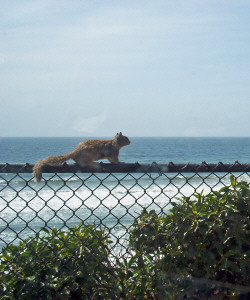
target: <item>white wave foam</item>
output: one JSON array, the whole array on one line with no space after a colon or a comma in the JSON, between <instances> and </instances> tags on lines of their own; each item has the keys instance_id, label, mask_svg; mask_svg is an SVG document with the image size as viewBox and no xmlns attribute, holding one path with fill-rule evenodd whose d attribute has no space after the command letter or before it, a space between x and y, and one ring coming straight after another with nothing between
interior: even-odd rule
<instances>
[{"instance_id":1,"label":"white wave foam","mask_svg":"<svg viewBox=\"0 0 250 300\"><path fill-rule=\"evenodd\" d=\"M97 218L102 219L102 217L116 219L128 215L140 212L143 207L158 208L165 207L178 197L193 197L193 194L203 190L203 194L211 193L212 190L218 190L225 185L230 184L230 175L227 175L218 181L218 177L214 175L204 176L205 182L202 177L196 175L186 179L182 176L174 177L170 179L163 176L153 178L147 177L144 179L138 176L138 184L131 184L134 180L130 178L127 180L121 179L121 185L113 186L112 180L104 185L100 185L100 181L96 180L94 189L92 186L94 180L89 187L79 185L80 180L72 180L72 185L69 187L65 186L62 181L56 181L48 186L44 186L36 191L27 186L21 189L19 185L3 188L1 192L0 202L1 218L0 226L6 226L5 222L22 223L26 220L29 221L33 216L39 220L39 218L46 221L54 218L56 214L63 220L68 220L77 215L78 220L82 218L90 220ZM249 182L249 178L248 174L240 175L240 180L245 180ZM111 212L112 216L108 216ZM16 191L11 188L16 188Z\"/></svg>"}]
</instances>

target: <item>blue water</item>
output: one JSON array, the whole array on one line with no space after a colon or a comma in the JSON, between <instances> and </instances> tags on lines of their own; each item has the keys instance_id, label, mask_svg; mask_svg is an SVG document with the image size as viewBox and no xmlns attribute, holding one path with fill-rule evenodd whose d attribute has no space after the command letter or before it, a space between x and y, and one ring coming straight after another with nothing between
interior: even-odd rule
<instances>
[{"instance_id":1,"label":"blue water","mask_svg":"<svg viewBox=\"0 0 250 300\"><path fill-rule=\"evenodd\" d=\"M149 163L153 162L162 163L167 163L171 161L178 163L199 163L203 161L214 163L221 161L225 163L231 163L237 160L242 163L250 163L250 138L153 138L148 137L144 138L130 138L131 142L129 146L122 148L120 152L120 160L124 162L130 162ZM71 152L78 143L88 138L0 138L0 163L34 163L39 160L48 156L53 156Z\"/></svg>"}]
</instances>

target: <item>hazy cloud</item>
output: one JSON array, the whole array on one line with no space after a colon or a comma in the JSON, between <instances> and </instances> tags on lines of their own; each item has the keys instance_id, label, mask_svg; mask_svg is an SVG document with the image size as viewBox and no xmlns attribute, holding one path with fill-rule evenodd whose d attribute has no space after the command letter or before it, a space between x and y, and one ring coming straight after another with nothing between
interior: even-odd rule
<instances>
[{"instance_id":1,"label":"hazy cloud","mask_svg":"<svg viewBox=\"0 0 250 300\"><path fill-rule=\"evenodd\" d=\"M87 118L82 117L78 117L74 122L72 128L74 130L77 132L87 134L91 134L95 132L105 121L107 119L107 115L106 111L104 111L99 114L91 117L85 117Z\"/></svg>"}]
</instances>

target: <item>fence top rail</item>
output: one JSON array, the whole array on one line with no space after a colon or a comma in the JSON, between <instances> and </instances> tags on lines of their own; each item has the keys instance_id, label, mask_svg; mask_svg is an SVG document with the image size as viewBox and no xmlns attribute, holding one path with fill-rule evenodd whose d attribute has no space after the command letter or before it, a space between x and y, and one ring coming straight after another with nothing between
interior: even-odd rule
<instances>
[{"instance_id":1,"label":"fence top rail","mask_svg":"<svg viewBox=\"0 0 250 300\"><path fill-rule=\"evenodd\" d=\"M199 164L195 163L175 163L171 162L164 164L154 162L150 164L130 163L121 163L117 164L109 163L98 163L94 166L90 166L82 167L76 164L69 164L65 163L61 166L45 166L43 169L43 173L196 173L219 172L250 172L250 163L240 163L237 161L233 163L206 163L205 161ZM33 168L33 164L26 163L24 164L11 164L7 163L5 164L0 164L0 173L32 173Z\"/></svg>"}]
</instances>

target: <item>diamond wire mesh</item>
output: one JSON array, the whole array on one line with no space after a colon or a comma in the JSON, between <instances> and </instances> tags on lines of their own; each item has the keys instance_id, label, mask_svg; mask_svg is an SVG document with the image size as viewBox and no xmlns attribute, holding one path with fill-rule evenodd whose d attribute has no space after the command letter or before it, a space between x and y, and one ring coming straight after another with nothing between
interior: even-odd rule
<instances>
[{"instance_id":1,"label":"diamond wire mesh","mask_svg":"<svg viewBox=\"0 0 250 300\"><path fill-rule=\"evenodd\" d=\"M201 173L197 172L188 173L183 172L169 173L160 172L156 173L88 173L84 174L76 173L71 174L60 173L44 174L44 181L38 184L34 180L31 174L25 173L0 173L0 248L6 248L25 240L25 246L29 248L29 244L26 239L34 240L38 233L42 232L42 228L52 229L63 230L72 228L77 224L81 223L85 225L94 224L92 235L96 234L96 228L104 229L111 237L112 243L106 250L108 255L112 255L114 262L122 257L126 258L129 254L128 243L129 230L134 220L144 208L148 210L154 209L159 214L167 214L173 202L179 197L190 197L202 191L207 194L229 184L231 172L224 172L220 173L214 172ZM250 182L250 173L246 172L233 173L238 179ZM49 240L43 244L44 249L48 248L48 255L60 256L57 249L49 249ZM112 268L103 258L97 264L102 264L110 273ZM63 264L65 268L70 264L71 256L69 256ZM79 248L71 250L72 255L77 255ZM63 246L65 241L59 236L59 241ZM100 276L97 280L101 286L102 280ZM105 240L105 235L97 237ZM88 259L92 259L91 252ZM46 259L42 262L46 265Z\"/></svg>"}]
</instances>

